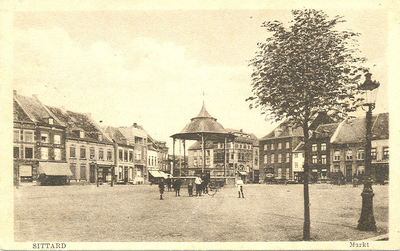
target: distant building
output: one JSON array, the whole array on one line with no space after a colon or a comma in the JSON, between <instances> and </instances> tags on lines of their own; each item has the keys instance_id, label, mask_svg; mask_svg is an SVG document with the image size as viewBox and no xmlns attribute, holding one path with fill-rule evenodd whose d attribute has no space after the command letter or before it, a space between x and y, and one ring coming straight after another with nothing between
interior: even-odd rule
<instances>
[{"instance_id":1,"label":"distant building","mask_svg":"<svg viewBox=\"0 0 400 251\"><path fill-rule=\"evenodd\" d=\"M299 178L294 175L299 174L299 171L293 171L293 159L292 155L294 150L299 151L298 147L304 136L302 127L296 125L293 121L288 119L282 123L271 132L260 140L259 146L260 150L260 180L266 180L266 178L273 177L275 182L284 182L288 180L294 180ZM319 125L334 122L324 113L318 113L310 123L309 128L313 132Z\"/></svg>"},{"instance_id":2,"label":"distant building","mask_svg":"<svg viewBox=\"0 0 400 251\"><path fill-rule=\"evenodd\" d=\"M66 125L66 139L65 143L66 151L66 157L69 168L72 173L71 180L80 181L87 181L91 183L96 183L98 177L100 182L110 182L111 180L113 167L115 167L115 162L114 145L112 141L107 135L103 133L101 129L96 122L92 120L91 115L87 114L69 111L63 108L59 108L48 106L46 106L47 109Z\"/></svg>"},{"instance_id":3,"label":"distant building","mask_svg":"<svg viewBox=\"0 0 400 251\"><path fill-rule=\"evenodd\" d=\"M330 166L331 162L331 145L330 141L332 136L335 132L339 125L339 123L333 123L327 124L319 125L309 140L311 147L310 163L311 177L311 182L322 182L326 181L329 177Z\"/></svg>"},{"instance_id":4,"label":"distant building","mask_svg":"<svg viewBox=\"0 0 400 251\"><path fill-rule=\"evenodd\" d=\"M61 182L65 183L71 174L66 161L66 154L65 147L66 133L65 124L55 116L40 102L36 96L30 97L19 95L14 90L13 101L13 136L14 181L17 186L20 181L30 181L38 179L40 174L50 176L55 179L62 179Z\"/></svg>"},{"instance_id":5,"label":"distant building","mask_svg":"<svg viewBox=\"0 0 400 251\"><path fill-rule=\"evenodd\" d=\"M206 157L205 162L205 169L210 176L216 178L228 177L235 178L235 176L239 176L246 182L258 182L258 141L257 137L253 134L246 133L242 130L226 129L226 131L235 136L234 142L228 142L225 150L224 142L220 141L207 141L204 148ZM200 172L203 165L203 156L201 142L197 142L188 148L188 175L194 175ZM226 170L224 167L225 158L227 165ZM226 152L226 156L224 158L224 152Z\"/></svg>"},{"instance_id":6,"label":"distant building","mask_svg":"<svg viewBox=\"0 0 400 251\"><path fill-rule=\"evenodd\" d=\"M349 118L339 124L338 128L331 138L331 148L330 152L331 158L330 170L332 173L341 172L346 178L346 182L351 182L354 175L355 176L363 176L365 172L365 156L364 149L365 145L366 125L365 118ZM375 180L381 182L388 179L389 169L389 113L380 113L382 114L373 115L372 122L372 147L371 151L372 161L372 174Z\"/></svg>"}]
</instances>

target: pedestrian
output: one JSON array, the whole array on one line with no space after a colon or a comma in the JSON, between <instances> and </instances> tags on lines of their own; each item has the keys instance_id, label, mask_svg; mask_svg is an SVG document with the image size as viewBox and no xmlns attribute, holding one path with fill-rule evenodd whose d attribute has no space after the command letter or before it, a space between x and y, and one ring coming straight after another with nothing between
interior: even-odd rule
<instances>
[{"instance_id":1,"label":"pedestrian","mask_svg":"<svg viewBox=\"0 0 400 251\"><path fill-rule=\"evenodd\" d=\"M239 177L236 183L237 188L239 197L240 199L241 197L244 198L243 189L243 184L244 186L243 179L242 181L240 177Z\"/></svg>"},{"instance_id":2,"label":"pedestrian","mask_svg":"<svg viewBox=\"0 0 400 251\"><path fill-rule=\"evenodd\" d=\"M200 177L196 177L195 181L196 189L196 196L201 196L201 194L202 186L201 188L202 181Z\"/></svg>"},{"instance_id":3,"label":"pedestrian","mask_svg":"<svg viewBox=\"0 0 400 251\"><path fill-rule=\"evenodd\" d=\"M160 200L163 200L164 186L164 182L162 178L159 183L159 188L160 196Z\"/></svg>"},{"instance_id":4,"label":"pedestrian","mask_svg":"<svg viewBox=\"0 0 400 251\"><path fill-rule=\"evenodd\" d=\"M192 197L193 195L193 182L191 179L188 184L188 191L189 197Z\"/></svg>"},{"instance_id":5,"label":"pedestrian","mask_svg":"<svg viewBox=\"0 0 400 251\"><path fill-rule=\"evenodd\" d=\"M353 187L358 187L358 180L357 176L354 176L353 181Z\"/></svg>"},{"instance_id":6,"label":"pedestrian","mask_svg":"<svg viewBox=\"0 0 400 251\"><path fill-rule=\"evenodd\" d=\"M167 187L168 191L171 191L171 179L169 176L166 181L167 183Z\"/></svg>"},{"instance_id":7,"label":"pedestrian","mask_svg":"<svg viewBox=\"0 0 400 251\"><path fill-rule=\"evenodd\" d=\"M175 196L180 196L180 187L181 189L182 180L178 178L175 180Z\"/></svg>"}]
</instances>

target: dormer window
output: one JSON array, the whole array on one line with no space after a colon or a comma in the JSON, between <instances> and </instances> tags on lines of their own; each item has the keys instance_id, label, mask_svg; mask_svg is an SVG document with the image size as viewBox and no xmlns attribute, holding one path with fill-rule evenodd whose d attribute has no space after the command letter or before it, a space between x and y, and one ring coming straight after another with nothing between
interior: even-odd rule
<instances>
[{"instance_id":1,"label":"dormer window","mask_svg":"<svg viewBox=\"0 0 400 251\"><path fill-rule=\"evenodd\" d=\"M100 134L98 136L98 141L102 141L103 140L103 136L104 135Z\"/></svg>"},{"instance_id":2,"label":"dormer window","mask_svg":"<svg viewBox=\"0 0 400 251\"><path fill-rule=\"evenodd\" d=\"M54 119L50 117L49 119L48 117L48 123L51 125L55 124L54 123Z\"/></svg>"},{"instance_id":3,"label":"dormer window","mask_svg":"<svg viewBox=\"0 0 400 251\"><path fill-rule=\"evenodd\" d=\"M85 138L85 132L84 131L80 131L79 134L80 138Z\"/></svg>"}]
</instances>

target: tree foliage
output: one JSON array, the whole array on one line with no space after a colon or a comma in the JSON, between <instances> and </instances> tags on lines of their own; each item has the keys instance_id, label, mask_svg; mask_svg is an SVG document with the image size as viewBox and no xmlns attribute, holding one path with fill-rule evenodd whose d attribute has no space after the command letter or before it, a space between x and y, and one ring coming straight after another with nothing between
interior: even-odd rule
<instances>
[{"instance_id":1,"label":"tree foliage","mask_svg":"<svg viewBox=\"0 0 400 251\"><path fill-rule=\"evenodd\" d=\"M358 51L356 38L361 34L350 31L339 31L334 29L337 24L345 21L339 15L331 19L322 11L316 10L292 10L294 18L286 29L282 22L276 21L264 22L262 26L266 28L272 35L263 42L258 44L259 50L251 61L249 66L253 66L252 81L252 88L253 96L246 99L253 102L250 107L259 107L268 118L277 121L287 118L293 118L300 126L307 122L318 112L329 112L330 116L341 117L354 110L359 100L356 98L358 83L362 75L367 69L362 66L365 58L355 56Z\"/></svg>"}]
</instances>

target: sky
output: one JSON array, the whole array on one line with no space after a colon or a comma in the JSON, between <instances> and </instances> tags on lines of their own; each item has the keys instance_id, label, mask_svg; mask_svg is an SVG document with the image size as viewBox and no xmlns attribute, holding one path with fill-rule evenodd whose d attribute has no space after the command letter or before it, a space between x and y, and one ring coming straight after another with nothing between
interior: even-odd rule
<instances>
[{"instance_id":1,"label":"sky","mask_svg":"<svg viewBox=\"0 0 400 251\"><path fill-rule=\"evenodd\" d=\"M14 75L13 88L23 95L37 94L40 100L45 104L59 107L63 106L68 110L92 114L92 118L102 126L130 126L134 123L141 125L153 138L163 141L172 149L172 135L179 132L200 112L203 100L209 113L226 128L241 129L262 138L278 125L265 120L260 110L249 110L249 103L244 100L251 95L251 78L252 68L247 66L257 50L257 43L265 41L268 34L261 26L264 21L279 20L286 24L293 18L289 10L266 9L256 10L149 10L115 11L36 11L14 12L13 30L14 34ZM359 42L362 55L368 59L367 66L371 67L372 79L377 80L381 83L375 112L388 112L388 72L387 68L388 16L386 10L368 9L330 9L324 11L331 17L338 15L343 16L346 21L337 28L360 32Z\"/></svg>"}]
</instances>

